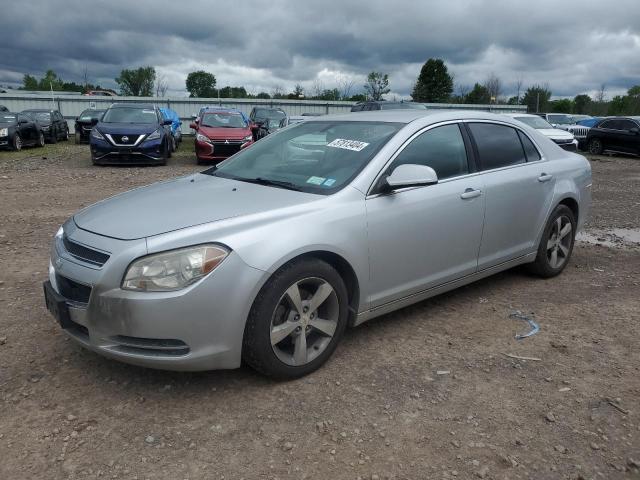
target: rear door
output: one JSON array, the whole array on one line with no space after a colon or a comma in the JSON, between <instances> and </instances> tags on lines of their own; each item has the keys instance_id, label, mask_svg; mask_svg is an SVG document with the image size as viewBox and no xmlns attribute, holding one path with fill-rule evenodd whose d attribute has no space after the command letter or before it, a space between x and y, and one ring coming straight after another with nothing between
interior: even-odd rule
<instances>
[{"instance_id":1,"label":"rear door","mask_svg":"<svg viewBox=\"0 0 640 480\"><path fill-rule=\"evenodd\" d=\"M626 119L618 120L618 132L621 151L631 153L638 153L640 145L640 135L636 132L630 130L637 129L639 126L634 121Z\"/></svg>"},{"instance_id":2,"label":"rear door","mask_svg":"<svg viewBox=\"0 0 640 480\"><path fill-rule=\"evenodd\" d=\"M549 162L544 161L538 149L524 132L509 125L490 122L471 122L467 124L473 138L485 187L485 219L477 269L482 270L530 253L537 248L537 237L545 222L551 205L555 179L549 169Z\"/></svg>"}]
</instances>

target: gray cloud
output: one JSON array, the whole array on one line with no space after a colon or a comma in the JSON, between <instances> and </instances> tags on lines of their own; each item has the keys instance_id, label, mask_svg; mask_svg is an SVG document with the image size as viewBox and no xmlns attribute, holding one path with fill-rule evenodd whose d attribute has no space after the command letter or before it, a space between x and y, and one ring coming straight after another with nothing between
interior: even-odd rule
<instances>
[{"instance_id":1,"label":"gray cloud","mask_svg":"<svg viewBox=\"0 0 640 480\"><path fill-rule=\"evenodd\" d=\"M199 68L214 72L220 85L243 85L250 91L271 90L277 85L289 90L297 82L309 89L318 81L331 89L344 79L352 80L359 90L369 70L388 72L394 94L407 97L423 62L430 57L441 57L446 61L458 84L473 85L495 72L505 83L505 94L511 94L516 80L521 78L525 86L535 83L548 84L557 97L594 92L604 83L610 96L640 82L640 11L635 0L620 0L605 4L580 0L497 1L475 0L417 2L388 0L303 2L276 0L270 2L193 0L187 3L113 0L106 2L36 0L5 6L3 12L12 22L3 24L0 45L0 83L17 83L24 73L41 75L50 67L67 81L81 81L86 66L91 82L113 87L120 69L152 64L168 80L172 94L183 95L186 73Z\"/></svg>"}]
</instances>

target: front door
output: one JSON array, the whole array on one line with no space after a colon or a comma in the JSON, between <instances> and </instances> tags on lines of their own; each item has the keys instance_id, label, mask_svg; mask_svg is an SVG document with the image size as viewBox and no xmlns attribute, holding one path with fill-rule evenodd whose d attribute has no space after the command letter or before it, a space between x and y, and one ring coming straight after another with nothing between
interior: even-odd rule
<instances>
[{"instance_id":1,"label":"front door","mask_svg":"<svg viewBox=\"0 0 640 480\"><path fill-rule=\"evenodd\" d=\"M414 137L400 152L386 170L387 176L400 164L422 164L434 168L439 178L438 184L416 188L410 188L386 194L373 192L366 200L370 265L371 307L375 307L473 273L477 270L477 257L482 233L484 210L482 176L472 175L465 143L458 124L454 123L429 129Z\"/></svg>"}]
</instances>

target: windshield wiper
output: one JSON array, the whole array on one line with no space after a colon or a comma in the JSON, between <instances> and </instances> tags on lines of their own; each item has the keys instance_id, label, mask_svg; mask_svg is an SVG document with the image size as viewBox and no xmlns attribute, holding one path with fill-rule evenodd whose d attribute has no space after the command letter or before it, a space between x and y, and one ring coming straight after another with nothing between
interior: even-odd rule
<instances>
[{"instance_id":1,"label":"windshield wiper","mask_svg":"<svg viewBox=\"0 0 640 480\"><path fill-rule=\"evenodd\" d=\"M286 189L297 191L303 191L300 187L290 182L275 180L267 179L260 177L252 179L248 178L238 178L238 180L261 185L269 186L273 186Z\"/></svg>"}]
</instances>

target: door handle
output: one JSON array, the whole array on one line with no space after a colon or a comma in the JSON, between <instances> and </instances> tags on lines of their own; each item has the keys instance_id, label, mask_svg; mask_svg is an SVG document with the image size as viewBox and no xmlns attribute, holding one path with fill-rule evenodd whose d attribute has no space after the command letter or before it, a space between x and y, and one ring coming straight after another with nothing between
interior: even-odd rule
<instances>
[{"instance_id":1,"label":"door handle","mask_svg":"<svg viewBox=\"0 0 640 480\"><path fill-rule=\"evenodd\" d=\"M546 182L552 179L553 177L553 175L543 173L538 177L538 181L541 182Z\"/></svg>"},{"instance_id":2,"label":"door handle","mask_svg":"<svg viewBox=\"0 0 640 480\"><path fill-rule=\"evenodd\" d=\"M482 191L478 189L467 188L460 196L461 199L471 199L480 196L482 193Z\"/></svg>"}]
</instances>

